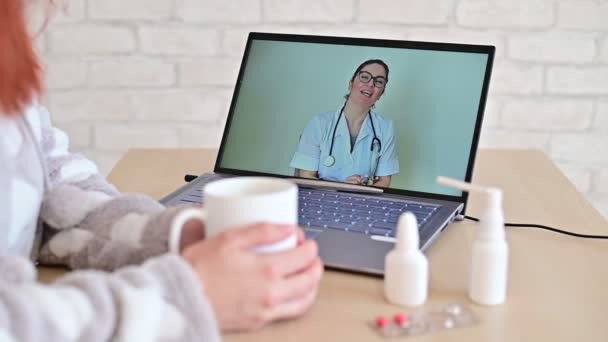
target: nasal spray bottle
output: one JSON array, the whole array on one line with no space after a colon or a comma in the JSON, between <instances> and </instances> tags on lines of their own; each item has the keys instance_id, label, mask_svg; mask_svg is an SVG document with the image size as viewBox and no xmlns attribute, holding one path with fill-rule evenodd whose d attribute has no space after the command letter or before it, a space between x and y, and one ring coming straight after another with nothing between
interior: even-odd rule
<instances>
[{"instance_id":1,"label":"nasal spray bottle","mask_svg":"<svg viewBox=\"0 0 608 342\"><path fill-rule=\"evenodd\" d=\"M428 289L428 262L426 256L419 250L419 237L417 221L415 215L409 212L406 212L400 216L399 222L397 228L397 241L394 249L387 254L385 258L385 275L384 282L385 296L390 303L406 306L417 306L422 304L426 301Z\"/></svg>"},{"instance_id":2,"label":"nasal spray bottle","mask_svg":"<svg viewBox=\"0 0 608 342\"><path fill-rule=\"evenodd\" d=\"M482 193L484 198L483 207L480 216L480 226L472 247L472 256L470 273L469 296L475 302L485 305L494 305L501 304L505 301L507 280L508 248L505 238L504 225L504 219L502 207L502 191L497 188L486 188L455 180L443 177L438 177L437 182L443 185L469 192L473 191Z\"/></svg>"}]
</instances>

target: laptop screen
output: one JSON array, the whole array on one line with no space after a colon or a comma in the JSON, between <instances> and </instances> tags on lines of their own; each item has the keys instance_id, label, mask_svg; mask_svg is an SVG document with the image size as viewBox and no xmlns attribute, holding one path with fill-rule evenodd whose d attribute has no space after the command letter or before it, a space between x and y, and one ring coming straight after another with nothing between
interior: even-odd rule
<instances>
[{"instance_id":1,"label":"laptop screen","mask_svg":"<svg viewBox=\"0 0 608 342\"><path fill-rule=\"evenodd\" d=\"M257 174L320 179L382 187L388 192L411 194L433 194L442 197L462 197L462 192L438 185L435 178L440 175L470 182L486 98L495 47L487 46L274 34L250 33L221 145L215 171L242 174Z\"/></svg>"}]
</instances>

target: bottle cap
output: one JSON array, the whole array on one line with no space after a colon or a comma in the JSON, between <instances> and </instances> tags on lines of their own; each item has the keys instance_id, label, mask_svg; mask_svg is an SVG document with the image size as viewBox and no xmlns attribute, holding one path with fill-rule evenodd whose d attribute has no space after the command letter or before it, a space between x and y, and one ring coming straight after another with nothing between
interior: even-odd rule
<instances>
[{"instance_id":1,"label":"bottle cap","mask_svg":"<svg viewBox=\"0 0 608 342\"><path fill-rule=\"evenodd\" d=\"M397 244L396 248L400 250L410 251L419 249L419 236L417 220L414 214L410 212L406 212L400 216L399 222L397 228L398 228L397 235Z\"/></svg>"}]
</instances>

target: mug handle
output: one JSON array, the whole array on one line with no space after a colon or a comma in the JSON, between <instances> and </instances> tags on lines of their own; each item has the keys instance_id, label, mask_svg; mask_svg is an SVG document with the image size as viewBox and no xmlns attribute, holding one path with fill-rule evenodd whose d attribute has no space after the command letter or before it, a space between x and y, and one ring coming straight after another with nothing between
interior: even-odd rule
<instances>
[{"instance_id":1,"label":"mug handle","mask_svg":"<svg viewBox=\"0 0 608 342\"><path fill-rule=\"evenodd\" d=\"M186 222L192 219L199 219L206 227L207 215L206 211L200 208L189 208L183 210L177 214L174 218L170 229L169 240L169 251L176 254L180 254L180 249L179 251L181 237L183 228Z\"/></svg>"}]
</instances>

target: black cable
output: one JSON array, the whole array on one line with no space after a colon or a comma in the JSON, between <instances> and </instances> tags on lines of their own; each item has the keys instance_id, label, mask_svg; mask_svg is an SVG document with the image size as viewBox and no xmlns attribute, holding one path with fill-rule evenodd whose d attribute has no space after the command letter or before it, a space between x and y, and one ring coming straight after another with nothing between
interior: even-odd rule
<instances>
[{"instance_id":1,"label":"black cable","mask_svg":"<svg viewBox=\"0 0 608 342\"><path fill-rule=\"evenodd\" d=\"M572 236L581 238L598 239L608 239L608 236L602 235L593 235L581 234L562 230L542 225L536 224L525 224L509 223L505 223L505 226L514 227L529 227L543 229L558 233ZM479 222L479 219L474 217L468 216L463 216L467 219L474 221Z\"/></svg>"},{"instance_id":2,"label":"black cable","mask_svg":"<svg viewBox=\"0 0 608 342\"><path fill-rule=\"evenodd\" d=\"M195 175L186 174L184 178L185 183L186 182L190 182L199 177Z\"/></svg>"}]
</instances>

